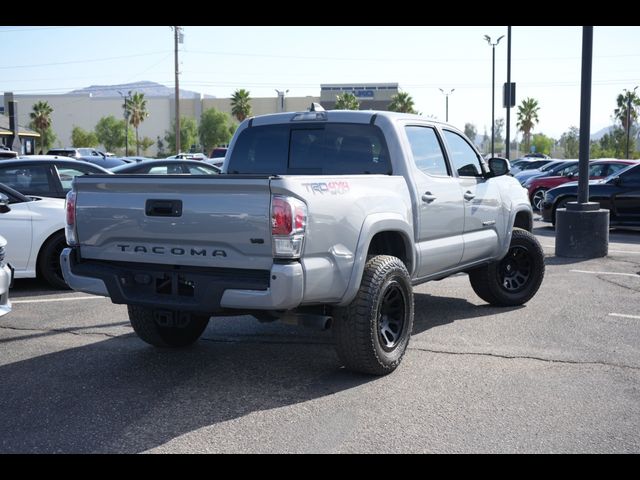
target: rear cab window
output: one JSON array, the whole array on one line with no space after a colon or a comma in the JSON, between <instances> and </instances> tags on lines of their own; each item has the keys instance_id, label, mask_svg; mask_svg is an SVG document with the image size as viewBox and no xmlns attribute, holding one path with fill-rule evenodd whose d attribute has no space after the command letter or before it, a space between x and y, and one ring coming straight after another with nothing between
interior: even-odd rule
<instances>
[{"instance_id":1,"label":"rear cab window","mask_svg":"<svg viewBox=\"0 0 640 480\"><path fill-rule=\"evenodd\" d=\"M377 126L366 124L326 123L301 124L283 124L249 127L239 135L229 161L228 174L311 174L330 175L353 174L392 174L388 150L382 133Z\"/></svg>"}]
</instances>

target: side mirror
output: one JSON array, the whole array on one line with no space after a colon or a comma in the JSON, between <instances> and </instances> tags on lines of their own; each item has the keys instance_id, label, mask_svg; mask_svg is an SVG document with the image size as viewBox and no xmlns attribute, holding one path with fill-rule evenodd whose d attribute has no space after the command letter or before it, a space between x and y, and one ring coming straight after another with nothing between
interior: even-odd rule
<instances>
[{"instance_id":1,"label":"side mirror","mask_svg":"<svg viewBox=\"0 0 640 480\"><path fill-rule=\"evenodd\" d=\"M623 181L621 177L619 176L617 176L612 178L612 183L618 186L622 185L623 183Z\"/></svg>"},{"instance_id":2,"label":"side mirror","mask_svg":"<svg viewBox=\"0 0 640 480\"><path fill-rule=\"evenodd\" d=\"M3 193L0 193L0 213L6 213L10 211L9 202L10 200L8 196Z\"/></svg>"},{"instance_id":3,"label":"side mirror","mask_svg":"<svg viewBox=\"0 0 640 480\"><path fill-rule=\"evenodd\" d=\"M492 177L502 176L508 174L511 169L509 161L506 159L498 157L493 157L488 160L489 169Z\"/></svg>"}]
</instances>

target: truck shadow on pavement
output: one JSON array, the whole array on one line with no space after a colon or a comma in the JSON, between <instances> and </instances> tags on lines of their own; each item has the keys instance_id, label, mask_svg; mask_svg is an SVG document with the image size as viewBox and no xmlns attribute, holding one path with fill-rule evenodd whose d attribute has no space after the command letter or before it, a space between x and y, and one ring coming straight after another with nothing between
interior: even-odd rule
<instances>
[{"instance_id":1,"label":"truck shadow on pavement","mask_svg":"<svg viewBox=\"0 0 640 480\"><path fill-rule=\"evenodd\" d=\"M0 453L40 453L141 452L161 445L181 435L255 412L297 404L363 385L379 378L349 373L340 367L332 345L315 341L271 340L266 343L203 339L191 348L179 350L161 350L145 345L132 334L121 336L0 366L1 391L0 400Z\"/></svg>"},{"instance_id":2,"label":"truck shadow on pavement","mask_svg":"<svg viewBox=\"0 0 640 480\"><path fill-rule=\"evenodd\" d=\"M462 298L435 296L423 293L414 293L414 304L415 312L414 325L412 334L416 335L432 328L452 323L456 321L501 314L524 308L526 306L506 307L494 307L488 304L476 305Z\"/></svg>"}]
</instances>

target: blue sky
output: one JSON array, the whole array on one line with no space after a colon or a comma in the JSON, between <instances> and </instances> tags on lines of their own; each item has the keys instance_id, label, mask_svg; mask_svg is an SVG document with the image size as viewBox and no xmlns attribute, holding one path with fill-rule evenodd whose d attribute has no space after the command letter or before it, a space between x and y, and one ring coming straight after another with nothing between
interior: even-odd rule
<instances>
[{"instance_id":1,"label":"blue sky","mask_svg":"<svg viewBox=\"0 0 640 480\"><path fill-rule=\"evenodd\" d=\"M485 127L490 131L491 115L491 47L482 39L486 33L495 39L507 31L506 26L417 27L206 27L184 26L185 41L180 50L181 88L227 98L236 88L246 88L255 96L276 96L274 89L288 89L291 96L319 95L320 83L398 82L401 88L411 94L420 112L445 120L445 98L439 89L456 89L449 98L449 122L461 128L468 122L474 123L481 135ZM0 66L0 90L18 93L61 93L95 84L103 85L149 80L173 87L173 33L168 26L84 27L0 26L0 42L3 46L3 62ZM512 28L512 81L517 82L517 103L526 97L536 98L540 104L540 122L534 131L558 137L571 126L579 124L581 45L582 27L516 27ZM617 94L640 84L640 27L594 27L592 132L610 124ZM506 79L506 36L496 48L496 118L505 117L501 99L501 85Z\"/></svg>"}]
</instances>

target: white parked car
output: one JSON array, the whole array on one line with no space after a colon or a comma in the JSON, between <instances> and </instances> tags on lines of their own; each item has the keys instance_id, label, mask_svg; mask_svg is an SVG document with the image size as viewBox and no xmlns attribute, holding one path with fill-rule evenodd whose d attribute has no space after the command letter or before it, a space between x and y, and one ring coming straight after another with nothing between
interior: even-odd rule
<instances>
[{"instance_id":1,"label":"white parked car","mask_svg":"<svg viewBox=\"0 0 640 480\"><path fill-rule=\"evenodd\" d=\"M5 248L7 244L6 240L0 234L0 316L7 314L11 311L11 304L9 300L9 289L12 279L12 272L8 265L5 262ZM5 199L0 196L0 211L6 208Z\"/></svg>"},{"instance_id":2,"label":"white parked car","mask_svg":"<svg viewBox=\"0 0 640 480\"><path fill-rule=\"evenodd\" d=\"M0 196L5 207L0 209L0 233L7 241L5 259L14 269L14 278L32 278L37 276L42 278L55 288L68 288L62 276L59 257L62 249L66 247L66 242L64 233L65 223L65 199L28 197L0 183Z\"/></svg>"}]
</instances>

